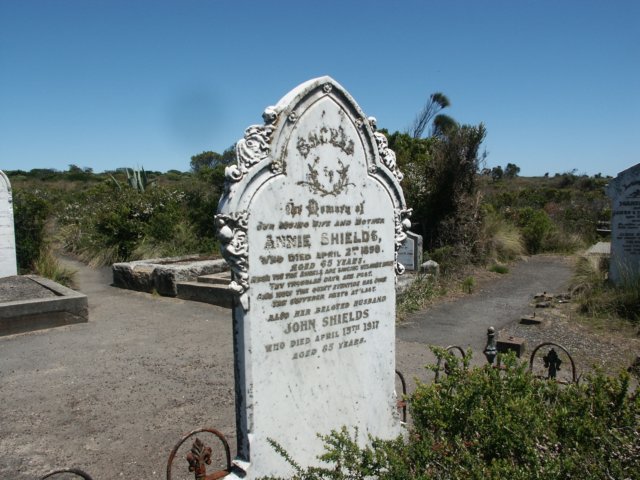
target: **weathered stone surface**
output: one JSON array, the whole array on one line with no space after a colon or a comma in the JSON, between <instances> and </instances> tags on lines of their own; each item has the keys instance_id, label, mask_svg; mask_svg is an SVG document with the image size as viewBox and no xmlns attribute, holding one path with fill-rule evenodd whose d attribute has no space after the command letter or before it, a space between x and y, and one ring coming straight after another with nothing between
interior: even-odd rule
<instances>
[{"instance_id":1,"label":"weathered stone surface","mask_svg":"<svg viewBox=\"0 0 640 480\"><path fill-rule=\"evenodd\" d=\"M222 272L228 269L224 260L207 258L192 255L188 256L144 260L122 263L117 263L112 265L113 282L114 286L150 293L154 291L165 296L177 296L177 282L195 281L198 276Z\"/></svg>"},{"instance_id":2,"label":"weathered stone surface","mask_svg":"<svg viewBox=\"0 0 640 480\"><path fill-rule=\"evenodd\" d=\"M429 260L421 264L421 269L424 273L432 275L437 278L439 275L439 264L433 260Z\"/></svg>"},{"instance_id":3,"label":"weathered stone surface","mask_svg":"<svg viewBox=\"0 0 640 480\"><path fill-rule=\"evenodd\" d=\"M409 271L415 271L419 269L422 262L423 241L422 236L411 232L406 232L407 237L402 243L398 251L398 261Z\"/></svg>"},{"instance_id":4,"label":"weathered stone surface","mask_svg":"<svg viewBox=\"0 0 640 480\"><path fill-rule=\"evenodd\" d=\"M4 172L0 171L0 277L17 275L16 250L14 225L13 206L11 186L9 180Z\"/></svg>"},{"instance_id":5,"label":"weathered stone surface","mask_svg":"<svg viewBox=\"0 0 640 480\"><path fill-rule=\"evenodd\" d=\"M55 293L49 289L36 282L27 276L17 276L0 277L0 303L24 300L25 299L47 298L56 297Z\"/></svg>"},{"instance_id":6,"label":"weathered stone surface","mask_svg":"<svg viewBox=\"0 0 640 480\"><path fill-rule=\"evenodd\" d=\"M611 257L609 267L609 278L614 284L619 285L626 282L633 282L640 274L640 163L618 174L618 176L609 183L607 193L612 202L611 235Z\"/></svg>"},{"instance_id":7,"label":"weathered stone surface","mask_svg":"<svg viewBox=\"0 0 640 480\"><path fill-rule=\"evenodd\" d=\"M188 282L177 282L177 297L182 299L207 303L227 308L232 308L233 300L232 294L227 287L228 283L224 285L214 284L198 281L190 281Z\"/></svg>"},{"instance_id":8,"label":"weathered stone surface","mask_svg":"<svg viewBox=\"0 0 640 480\"><path fill-rule=\"evenodd\" d=\"M236 378L238 456L236 478L251 479L266 475L291 477L292 469L267 441L270 437L279 443L303 466L317 464L323 443L316 436L344 426L358 429L360 442L366 442L369 434L390 439L401 432L395 393L395 275L404 269L396 261L396 253L410 225L393 152L387 148L386 138L375 131L375 120L366 118L349 94L330 77L322 77L300 85L262 115L266 124L249 127L237 145L238 164L227 169L228 185L216 218L223 255L230 265L233 279L230 286L238 297L233 310Z\"/></svg>"}]
</instances>

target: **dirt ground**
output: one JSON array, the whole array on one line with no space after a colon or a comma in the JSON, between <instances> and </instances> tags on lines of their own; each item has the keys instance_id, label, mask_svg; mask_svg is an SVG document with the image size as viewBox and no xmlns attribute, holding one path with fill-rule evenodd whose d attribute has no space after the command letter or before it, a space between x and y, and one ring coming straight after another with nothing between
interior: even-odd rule
<instances>
[{"instance_id":1,"label":"dirt ground","mask_svg":"<svg viewBox=\"0 0 640 480\"><path fill-rule=\"evenodd\" d=\"M89 297L90 322L0 338L0 479L33 480L58 467L78 467L90 472L95 480L122 478L164 478L168 453L184 433L202 426L215 427L227 436L233 452L235 445L232 336L230 310L205 304L111 288L110 270L92 270L76 262L69 262L77 271L78 288ZM435 361L427 346L456 344L476 350L475 364L485 362L480 353L486 340L486 327L493 324L503 335L527 336L527 342L550 341L575 330L566 313L558 309L561 320L550 321L554 307L544 313L550 316L543 325L525 329L516 322L522 314L532 313L531 299L535 292L565 290L571 268L562 258L540 256L515 266L510 274L481 279L473 294L436 304L398 328L397 367L407 378L411 392L416 377L426 382L432 378L423 365ZM606 355L622 348L613 337L576 329L576 340L560 339L582 353L602 339L607 346ZM624 364L638 348L638 338L627 338L619 363ZM190 478L182 450L178 455L174 478ZM580 369L589 360L576 353Z\"/></svg>"}]
</instances>

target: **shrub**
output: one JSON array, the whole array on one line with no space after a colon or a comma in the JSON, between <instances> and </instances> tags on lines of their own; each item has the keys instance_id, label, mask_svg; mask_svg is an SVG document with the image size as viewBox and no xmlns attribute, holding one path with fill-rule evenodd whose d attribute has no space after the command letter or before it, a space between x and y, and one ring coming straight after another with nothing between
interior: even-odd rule
<instances>
[{"instance_id":1,"label":"shrub","mask_svg":"<svg viewBox=\"0 0 640 480\"><path fill-rule=\"evenodd\" d=\"M18 269L20 273L25 273L31 271L33 266L45 244L45 238L44 233L45 225L50 209L50 205L42 191L38 190L30 191L15 189L13 193L14 219L16 243L16 253Z\"/></svg>"},{"instance_id":2,"label":"shrub","mask_svg":"<svg viewBox=\"0 0 640 480\"><path fill-rule=\"evenodd\" d=\"M469 369L470 355L462 364L456 357L437 349L436 356L446 358L449 374L438 383L420 384L408 400L414 423L406 437L388 441L371 438L369 446L361 447L345 428L323 437L326 450L320 458L327 466L304 469L296 465L288 453L277 447L278 451L293 464L296 472L293 478L300 480L377 478L386 480L443 478L450 479L493 479L516 478L522 480L580 478L640 478L640 433L638 421L640 417L640 396L636 390L630 393L629 374L623 373L616 377L607 377L598 371L577 384L561 385L553 381L541 380L529 374L526 363L518 361L513 354L502 356L502 370L488 366Z\"/></svg>"},{"instance_id":3,"label":"shrub","mask_svg":"<svg viewBox=\"0 0 640 480\"><path fill-rule=\"evenodd\" d=\"M194 224L195 215L189 203L202 203L202 194L196 190L187 194L181 190L160 186L140 192L126 186L119 187L113 182L106 182L84 192L77 193L73 201L68 202L59 218L64 247L92 265L102 265L142 258L200 253L213 253L216 243L214 237L214 222L215 206L211 212L203 207L196 212L204 218L198 218L200 223ZM212 208L212 201L205 205Z\"/></svg>"},{"instance_id":4,"label":"shrub","mask_svg":"<svg viewBox=\"0 0 640 480\"><path fill-rule=\"evenodd\" d=\"M540 252L543 247L543 241L545 237L552 229L553 225L547 214L542 210L537 210L530 207L525 207L516 212L516 221L521 230L526 248L528 252L534 254Z\"/></svg>"}]
</instances>

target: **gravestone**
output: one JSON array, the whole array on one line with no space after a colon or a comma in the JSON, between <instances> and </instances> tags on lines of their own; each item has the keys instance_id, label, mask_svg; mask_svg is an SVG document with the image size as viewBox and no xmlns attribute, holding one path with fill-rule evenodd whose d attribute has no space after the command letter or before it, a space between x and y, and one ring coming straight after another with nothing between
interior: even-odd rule
<instances>
[{"instance_id":1,"label":"gravestone","mask_svg":"<svg viewBox=\"0 0 640 480\"><path fill-rule=\"evenodd\" d=\"M609 272L609 278L616 285L631 281L640 275L640 163L618 174L618 176L609 183L607 193L612 202L611 235L611 254Z\"/></svg>"},{"instance_id":2,"label":"gravestone","mask_svg":"<svg viewBox=\"0 0 640 480\"><path fill-rule=\"evenodd\" d=\"M407 237L402 243L398 251L398 261L404 266L407 271L414 271L419 270L422 260L423 243L422 236L408 231L406 233Z\"/></svg>"},{"instance_id":3,"label":"gravestone","mask_svg":"<svg viewBox=\"0 0 640 480\"><path fill-rule=\"evenodd\" d=\"M232 272L231 290L236 293L233 315L238 453L234 465L241 470L235 475L249 479L265 475L290 476L293 470L268 442L275 439L301 466L317 465L324 446L317 436L346 425L352 433L357 426L360 443L366 442L368 435L391 439L401 433L395 389L395 276L404 269L397 261L397 251L411 223L399 182L402 178L385 137L376 131L375 119L366 117L349 94L333 79L323 76L300 85L263 113L264 124L249 127L236 147L237 164L226 169L227 184L216 218L222 253Z\"/></svg>"},{"instance_id":4,"label":"gravestone","mask_svg":"<svg viewBox=\"0 0 640 480\"><path fill-rule=\"evenodd\" d=\"M0 171L0 277L4 277L17 275L16 252L14 224L13 207L11 187L9 180L4 172Z\"/></svg>"}]
</instances>

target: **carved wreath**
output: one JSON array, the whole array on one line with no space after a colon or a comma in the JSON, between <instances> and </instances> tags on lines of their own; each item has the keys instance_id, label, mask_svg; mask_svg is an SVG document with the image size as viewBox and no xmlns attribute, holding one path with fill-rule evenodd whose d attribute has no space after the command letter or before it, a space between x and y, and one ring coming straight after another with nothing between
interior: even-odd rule
<instances>
[{"instance_id":1,"label":"carved wreath","mask_svg":"<svg viewBox=\"0 0 640 480\"><path fill-rule=\"evenodd\" d=\"M296 185L304 185L308 186L311 192L321 195L323 197L329 195L336 196L345 190L349 186L355 186L355 184L349 182L348 174L349 166L345 166L341 160L338 160L340 168L333 170L326 167L322 170L324 177L328 179L328 186L324 185L320 178L319 166L320 158L316 157L313 164L307 164L309 172L306 176L307 181L299 181ZM334 178L336 179L334 183Z\"/></svg>"}]
</instances>

